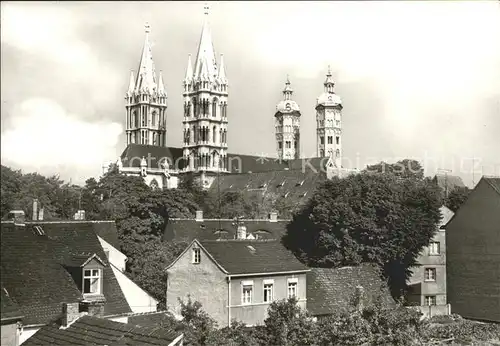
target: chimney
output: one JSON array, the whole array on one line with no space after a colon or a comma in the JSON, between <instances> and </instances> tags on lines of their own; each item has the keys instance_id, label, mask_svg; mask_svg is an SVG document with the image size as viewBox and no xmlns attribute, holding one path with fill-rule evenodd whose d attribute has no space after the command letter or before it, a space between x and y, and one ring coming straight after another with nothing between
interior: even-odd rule
<instances>
[{"instance_id":1,"label":"chimney","mask_svg":"<svg viewBox=\"0 0 500 346\"><path fill-rule=\"evenodd\" d=\"M32 220L34 221L38 220L38 201L37 199L33 199L33 203Z\"/></svg>"},{"instance_id":2,"label":"chimney","mask_svg":"<svg viewBox=\"0 0 500 346\"><path fill-rule=\"evenodd\" d=\"M13 221L15 225L22 226L26 225L25 224L25 215L24 211L20 210L11 210L8 215L8 219Z\"/></svg>"},{"instance_id":3,"label":"chimney","mask_svg":"<svg viewBox=\"0 0 500 346\"><path fill-rule=\"evenodd\" d=\"M44 210L42 207L39 211L38 220L43 221L44 214Z\"/></svg>"},{"instance_id":4,"label":"chimney","mask_svg":"<svg viewBox=\"0 0 500 346\"><path fill-rule=\"evenodd\" d=\"M203 222L203 211L199 210L197 211L196 212L196 221L199 222Z\"/></svg>"},{"instance_id":5,"label":"chimney","mask_svg":"<svg viewBox=\"0 0 500 346\"><path fill-rule=\"evenodd\" d=\"M269 221L272 222L277 222L278 218L278 213L276 212L271 212L269 216Z\"/></svg>"},{"instance_id":6,"label":"chimney","mask_svg":"<svg viewBox=\"0 0 500 346\"><path fill-rule=\"evenodd\" d=\"M104 315L104 306L106 301L105 300L103 296L102 298L104 299L94 300L90 300L92 301L86 300L82 302L81 303L81 309L86 312L89 316L103 317Z\"/></svg>"},{"instance_id":7,"label":"chimney","mask_svg":"<svg viewBox=\"0 0 500 346\"><path fill-rule=\"evenodd\" d=\"M80 312L80 305L77 301L77 303L64 303L62 304L63 306L62 310L63 314L61 322L61 326L64 328L70 327L68 326L75 321L82 315Z\"/></svg>"},{"instance_id":8,"label":"chimney","mask_svg":"<svg viewBox=\"0 0 500 346\"><path fill-rule=\"evenodd\" d=\"M358 285L357 287L356 285L355 301L356 309L361 312L363 310L364 306L364 299L365 297L364 290L363 286Z\"/></svg>"},{"instance_id":9,"label":"chimney","mask_svg":"<svg viewBox=\"0 0 500 346\"><path fill-rule=\"evenodd\" d=\"M247 230L246 226L242 225L243 224L238 224L237 229L237 239L247 239L247 234L246 230Z\"/></svg>"}]
</instances>

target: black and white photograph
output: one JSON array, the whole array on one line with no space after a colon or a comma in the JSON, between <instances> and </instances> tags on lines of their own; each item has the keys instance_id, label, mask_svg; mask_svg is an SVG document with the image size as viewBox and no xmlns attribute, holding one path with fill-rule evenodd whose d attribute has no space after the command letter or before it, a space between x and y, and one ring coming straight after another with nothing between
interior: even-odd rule
<instances>
[{"instance_id":1,"label":"black and white photograph","mask_svg":"<svg viewBox=\"0 0 500 346\"><path fill-rule=\"evenodd\" d=\"M127 346L465 346L500 345L500 1L340 1L1 1L1 60L1 219L0 238L1 346Z\"/></svg>"}]
</instances>

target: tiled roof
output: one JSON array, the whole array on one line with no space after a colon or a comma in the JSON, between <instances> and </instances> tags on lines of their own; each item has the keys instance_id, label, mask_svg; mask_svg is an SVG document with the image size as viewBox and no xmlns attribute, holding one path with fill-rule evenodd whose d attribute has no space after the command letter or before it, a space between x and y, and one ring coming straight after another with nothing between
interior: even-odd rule
<instances>
[{"instance_id":1,"label":"tiled roof","mask_svg":"<svg viewBox=\"0 0 500 346\"><path fill-rule=\"evenodd\" d=\"M87 316L83 316L66 329L59 329L58 325L54 324L48 325L42 328L23 344L27 346L44 345L90 345L95 346L100 345L104 346L133 345L168 345L181 334L163 327L142 327L127 323L121 323L95 317Z\"/></svg>"},{"instance_id":2,"label":"tiled roof","mask_svg":"<svg viewBox=\"0 0 500 346\"><path fill-rule=\"evenodd\" d=\"M178 325L172 325L173 320L173 316L169 316L167 311L159 311L157 312L138 313L136 314L128 316L128 323L131 324L143 327L154 327L154 326L158 327L163 326L161 327L166 327L173 330L173 329L177 330Z\"/></svg>"},{"instance_id":3,"label":"tiled roof","mask_svg":"<svg viewBox=\"0 0 500 346\"><path fill-rule=\"evenodd\" d=\"M3 286L0 287L1 291L1 318L2 322L6 320L17 320L22 319L23 315L17 303L16 303L9 297L8 292Z\"/></svg>"},{"instance_id":4,"label":"tiled roof","mask_svg":"<svg viewBox=\"0 0 500 346\"><path fill-rule=\"evenodd\" d=\"M73 255L89 254L95 254L107 264L106 257L95 232L91 227L83 227L85 223L39 223L45 235L38 235L34 232L32 224L27 223L25 227L15 226L11 223L1 223L1 253L2 283L7 289L11 297L15 299L25 316L23 320L24 325L35 324L45 324L60 316L62 302L77 302L84 298L72 277L64 266ZM103 271L103 291L106 301L104 308L104 315L111 315L132 312L110 266L106 265Z\"/></svg>"},{"instance_id":5,"label":"tiled roof","mask_svg":"<svg viewBox=\"0 0 500 346\"><path fill-rule=\"evenodd\" d=\"M163 239L169 241L174 239L179 240L184 240L189 242L195 239L202 240L232 239L236 239L236 228L233 224L233 220L224 219L218 220L212 219L199 222L194 219L170 219L167 224ZM259 239L281 239L282 235L286 232L286 226L290 221L280 220L271 223L269 220L240 220L246 227L247 234L251 234L255 236Z\"/></svg>"},{"instance_id":6,"label":"tiled roof","mask_svg":"<svg viewBox=\"0 0 500 346\"><path fill-rule=\"evenodd\" d=\"M465 187L465 185L462 180L459 176L449 175L443 175L437 174L439 175L435 175L434 180L438 185L441 189L445 190L446 189L450 192L457 187Z\"/></svg>"},{"instance_id":7,"label":"tiled roof","mask_svg":"<svg viewBox=\"0 0 500 346\"><path fill-rule=\"evenodd\" d=\"M395 304L387 286L380 277L378 268L373 265L367 264L363 264L355 267L329 268L311 268L311 271L307 273L307 309L314 315L322 315L331 314L342 308L348 308L356 291L356 286L362 286L367 297L371 299L382 292L382 302L388 305Z\"/></svg>"},{"instance_id":8,"label":"tiled roof","mask_svg":"<svg viewBox=\"0 0 500 346\"><path fill-rule=\"evenodd\" d=\"M236 240L222 240L220 241L202 241L201 244L215 260L221 266L231 275L242 274L272 273L281 272L306 271L309 269L296 259L294 255L290 252L278 241L258 241Z\"/></svg>"},{"instance_id":9,"label":"tiled roof","mask_svg":"<svg viewBox=\"0 0 500 346\"><path fill-rule=\"evenodd\" d=\"M120 246L118 238L118 233L115 221L109 220L98 220L94 221L90 220L66 220L64 221L26 221L26 224L35 225L40 225L44 229L48 229L53 230L60 229L65 232L68 231L72 234L71 232L92 230L100 237L117 249L119 250Z\"/></svg>"},{"instance_id":10,"label":"tiled roof","mask_svg":"<svg viewBox=\"0 0 500 346\"><path fill-rule=\"evenodd\" d=\"M484 180L495 189L495 191L499 193L500 195L500 177L483 177Z\"/></svg>"},{"instance_id":11,"label":"tiled roof","mask_svg":"<svg viewBox=\"0 0 500 346\"><path fill-rule=\"evenodd\" d=\"M308 171L312 166L316 170L324 169L326 164L327 158L318 158L296 159L287 161L283 160L279 160L276 158L253 155L227 153L228 163L228 167L231 173L266 172L283 170L288 169L302 169L304 166ZM129 144L125 149L121 155L121 159L123 167L132 167L139 168L143 156L147 161L149 157L149 168L154 168L163 169L161 162L167 158L170 164L174 164L178 162L178 170L184 168L183 155L183 148L177 147L164 147L148 145L133 144Z\"/></svg>"},{"instance_id":12,"label":"tiled roof","mask_svg":"<svg viewBox=\"0 0 500 346\"><path fill-rule=\"evenodd\" d=\"M440 209L441 215L442 217L439 226L441 227L439 228L444 228L449 221L450 221L454 214L454 212L450 210L450 209L443 205Z\"/></svg>"}]
</instances>

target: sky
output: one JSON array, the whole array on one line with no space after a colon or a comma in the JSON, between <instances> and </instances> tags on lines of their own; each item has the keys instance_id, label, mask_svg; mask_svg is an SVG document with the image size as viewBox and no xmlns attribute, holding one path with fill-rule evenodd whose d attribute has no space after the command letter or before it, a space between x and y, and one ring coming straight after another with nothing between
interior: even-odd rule
<instances>
[{"instance_id":1,"label":"sky","mask_svg":"<svg viewBox=\"0 0 500 346\"><path fill-rule=\"evenodd\" d=\"M345 167L358 168L380 161L394 162L404 158L419 159L428 176L442 171L461 176L468 186L477 181L481 175L500 175L500 1L494 1L270 2L209 2L210 22L216 55L223 53L229 85L228 114L228 148L233 153L275 156L274 115L288 73L294 92L293 98L301 108L301 156L316 156L315 100L322 92L326 72L330 64L336 84L335 88L343 103L343 154ZM131 69L137 70L145 35L144 24L149 22L156 70L162 70L168 97L167 124L167 146L182 146L182 84L189 54L195 55L202 28L204 2L1 2L1 163L25 172L36 171L44 175L59 174L63 179L82 184L90 176L99 176L103 162L117 159L125 147L125 96Z\"/></svg>"}]
</instances>

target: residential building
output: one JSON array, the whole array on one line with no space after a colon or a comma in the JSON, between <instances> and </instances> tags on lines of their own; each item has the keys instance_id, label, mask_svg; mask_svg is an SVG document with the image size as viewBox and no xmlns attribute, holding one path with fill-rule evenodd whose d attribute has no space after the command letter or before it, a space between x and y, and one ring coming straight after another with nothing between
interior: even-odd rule
<instances>
[{"instance_id":1,"label":"residential building","mask_svg":"<svg viewBox=\"0 0 500 346\"><path fill-rule=\"evenodd\" d=\"M204 188L209 188L219 175L246 173L251 174L261 172L280 171L303 168L303 171L310 169L310 160L322 161L320 170L325 173L324 168L328 168L327 177L344 176L357 170L342 168L341 114L342 106L340 98L334 91L334 81L329 68L324 85L324 92L318 97L316 106L318 153L316 158L302 158L300 151L300 109L297 103L292 100L293 91L288 77L283 92L283 100L278 103L275 115L277 155L265 154L259 156L238 154L228 151L228 126L230 115L228 109L229 85L223 56L217 61L208 18L208 8L205 7L204 21L194 66L189 55L183 86L184 117L182 123L183 147L167 147L167 119L166 115L167 103L167 93L161 73L157 76L153 59L150 37L151 28L146 24L146 36L136 78L131 73L129 87L125 95L126 105L126 129L127 145L117 162L118 168L124 174L142 176L146 184L154 188L177 188L181 176L192 173ZM176 127L168 126L169 130Z\"/></svg>"},{"instance_id":2,"label":"residential building","mask_svg":"<svg viewBox=\"0 0 500 346\"><path fill-rule=\"evenodd\" d=\"M267 310L272 301L293 297L297 298L299 306L306 308L306 291L307 287L306 276L309 269L295 258L293 254L284 248L279 241L273 240L266 241L248 240L242 239L233 240L205 241L193 240L180 256L167 268L168 278L167 293L167 309L177 315L181 314L179 299L186 301L188 294L193 301L201 302L204 310L222 326L228 326L233 319L249 325L262 324L267 316Z\"/></svg>"},{"instance_id":3,"label":"residential building","mask_svg":"<svg viewBox=\"0 0 500 346\"><path fill-rule=\"evenodd\" d=\"M450 192L457 188L464 188L466 187L462 179L458 176L446 174L436 174L433 178L433 182L437 184L441 189L444 197L448 196Z\"/></svg>"},{"instance_id":4,"label":"residential building","mask_svg":"<svg viewBox=\"0 0 500 346\"><path fill-rule=\"evenodd\" d=\"M23 317L22 324L19 328L19 343L21 344L43 326L56 320L60 316L62 303L78 303L81 310L96 316L123 322L127 322L127 315L134 312L155 311L157 302L148 295L138 294L139 287L130 280L123 280L121 269L125 266L116 259L122 256L109 256L118 247L116 230L114 222L94 222L78 221L50 222L39 220L23 221L23 213L12 213L16 218L12 221L1 221L1 266L2 286L9 298L17 304ZM107 257L113 258L114 264Z\"/></svg>"},{"instance_id":5,"label":"residential building","mask_svg":"<svg viewBox=\"0 0 500 346\"><path fill-rule=\"evenodd\" d=\"M483 177L470 193L467 199L457 211L446 226L447 276L447 295L448 301L451 305L451 312L470 319L500 322L500 177Z\"/></svg>"},{"instance_id":6,"label":"residential building","mask_svg":"<svg viewBox=\"0 0 500 346\"><path fill-rule=\"evenodd\" d=\"M65 304L65 312L62 317L63 323L63 327L56 323L49 324L43 327L35 334L25 342L25 346L56 345L86 345L107 346L140 345L146 346L150 345L183 346L183 334L180 332L161 325L154 327L149 327L139 326L128 323L121 323L92 316L83 315L73 312L78 310L78 306L73 306L70 304Z\"/></svg>"},{"instance_id":7,"label":"residential building","mask_svg":"<svg viewBox=\"0 0 500 346\"><path fill-rule=\"evenodd\" d=\"M424 247L417 261L419 267L413 268L411 277L409 281L410 291L408 295L408 300L411 305L420 306L420 310L427 316L442 315L450 314L450 307L447 300L446 260L446 232L446 225L454 214L449 208L443 205L440 209L442 217L437 229L428 246Z\"/></svg>"},{"instance_id":8,"label":"residential building","mask_svg":"<svg viewBox=\"0 0 500 346\"><path fill-rule=\"evenodd\" d=\"M2 285L1 288L1 340L0 345L5 346L18 346L19 344L20 334L23 316L18 305L10 298L9 293Z\"/></svg>"},{"instance_id":9,"label":"residential building","mask_svg":"<svg viewBox=\"0 0 500 346\"><path fill-rule=\"evenodd\" d=\"M369 264L362 264L357 266L334 268L311 268L311 271L307 273L307 310L314 316L318 318L329 316L342 309L349 309L353 307L361 308L373 302L377 301L384 307L396 305L391 295L387 283L381 279L381 274L379 269L375 265Z\"/></svg>"}]
</instances>

